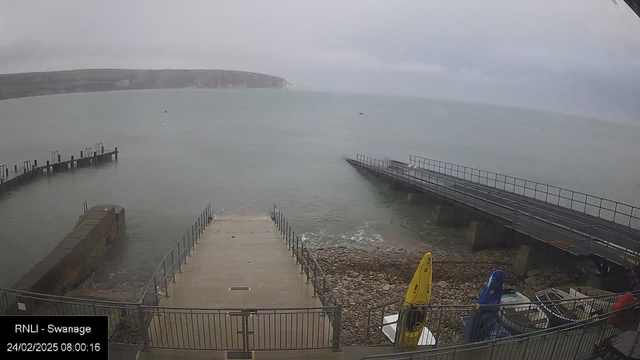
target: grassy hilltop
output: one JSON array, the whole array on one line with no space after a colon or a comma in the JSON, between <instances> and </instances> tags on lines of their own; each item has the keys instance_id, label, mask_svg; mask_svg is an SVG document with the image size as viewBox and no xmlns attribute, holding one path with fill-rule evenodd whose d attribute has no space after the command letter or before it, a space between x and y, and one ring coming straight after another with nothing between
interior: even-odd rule
<instances>
[{"instance_id":1,"label":"grassy hilltop","mask_svg":"<svg viewBox=\"0 0 640 360\"><path fill-rule=\"evenodd\" d=\"M291 89L291 85L284 78L263 74L240 71L218 70L145 70L123 69L85 69L79 70L11 74L0 75L0 99L4 99L44 95L83 92L146 89L192 88L213 89L247 88L252 89Z\"/></svg>"}]
</instances>

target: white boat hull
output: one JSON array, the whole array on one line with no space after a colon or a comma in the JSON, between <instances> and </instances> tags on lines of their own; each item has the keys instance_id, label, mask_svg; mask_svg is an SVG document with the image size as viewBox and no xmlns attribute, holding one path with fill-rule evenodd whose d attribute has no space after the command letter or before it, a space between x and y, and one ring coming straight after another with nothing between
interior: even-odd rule
<instances>
[{"instance_id":1,"label":"white boat hull","mask_svg":"<svg viewBox=\"0 0 640 360\"><path fill-rule=\"evenodd\" d=\"M385 316L383 319L382 331L385 336L391 343L395 343L396 329L398 318L398 313L393 315ZM436 339L434 335L429 331L427 327L424 327L417 345L420 346L426 345L427 346L432 346L436 344Z\"/></svg>"}]
</instances>

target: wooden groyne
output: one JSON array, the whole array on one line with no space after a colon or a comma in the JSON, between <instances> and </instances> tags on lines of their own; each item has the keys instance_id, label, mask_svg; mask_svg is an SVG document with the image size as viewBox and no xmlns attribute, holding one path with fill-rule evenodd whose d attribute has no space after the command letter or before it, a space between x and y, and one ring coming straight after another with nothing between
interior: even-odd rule
<instances>
[{"instance_id":1,"label":"wooden groyne","mask_svg":"<svg viewBox=\"0 0 640 360\"><path fill-rule=\"evenodd\" d=\"M0 164L0 194L26 184L38 177L47 174L66 171L76 168L80 168L118 160L118 154L119 152L117 147L113 150L106 150L101 143L97 143L95 148L86 148L80 151L78 159L73 154L68 160L63 160L61 154L57 151L51 151L51 160L47 160L45 164L39 164L37 159L25 161L21 167L16 164L11 168L4 164Z\"/></svg>"}]
</instances>

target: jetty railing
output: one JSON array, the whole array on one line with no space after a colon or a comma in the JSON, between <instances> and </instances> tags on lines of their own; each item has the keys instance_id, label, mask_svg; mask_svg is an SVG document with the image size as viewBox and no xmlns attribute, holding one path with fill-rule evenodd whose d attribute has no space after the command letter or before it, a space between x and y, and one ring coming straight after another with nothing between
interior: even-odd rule
<instances>
[{"instance_id":1,"label":"jetty railing","mask_svg":"<svg viewBox=\"0 0 640 360\"><path fill-rule=\"evenodd\" d=\"M335 348L335 342L338 337L339 328L334 328L332 320L337 318L338 307L326 307L257 309L235 308L184 308L149 306L136 302L125 302L91 299L74 298L0 288L0 315L41 315L82 316L108 316L109 343L138 345L144 349L157 348L211 350L234 350L246 353L257 350L316 349Z\"/></svg>"},{"instance_id":2,"label":"jetty railing","mask_svg":"<svg viewBox=\"0 0 640 360\"><path fill-rule=\"evenodd\" d=\"M140 329L145 328L145 320L139 302L125 302L91 299L84 299L35 293L10 289L0 288L0 315L52 315L75 316L83 315L88 316L108 316L108 334L110 343L131 344L143 344L143 333Z\"/></svg>"},{"instance_id":3,"label":"jetty railing","mask_svg":"<svg viewBox=\"0 0 640 360\"><path fill-rule=\"evenodd\" d=\"M404 323L424 318L424 325L429 331L425 339L429 345L435 347L447 346L479 341L485 339L511 336L511 332L530 332L545 328L552 328L612 312L612 305L625 293L617 293L590 297L526 302L515 304L484 305L417 305L408 310L402 308L402 301L390 302L375 306L368 310L365 341L370 344L384 344L402 346L398 339L404 339ZM509 320L515 316L526 317L526 324ZM398 329L391 332L396 334L393 340L388 339L391 327ZM636 296L640 295L639 290L631 293Z\"/></svg>"},{"instance_id":4,"label":"jetty railing","mask_svg":"<svg viewBox=\"0 0 640 360\"><path fill-rule=\"evenodd\" d=\"M146 318L151 319L148 326L148 337L149 347L156 348L222 350L241 352L247 354L254 350L320 349L327 348L335 348L335 339L340 330L332 325L331 319L335 319L338 309L334 307L294 308L225 309L150 307L142 307Z\"/></svg>"},{"instance_id":5,"label":"jetty railing","mask_svg":"<svg viewBox=\"0 0 640 360\"><path fill-rule=\"evenodd\" d=\"M80 150L80 157L77 158L72 155L69 159L63 160L61 154L56 150L51 151L51 159L44 163L39 163L37 159L24 161L22 166L18 167L18 163L9 168L4 164L0 165L0 194L22 185L26 184L37 177L46 173L50 174L54 172L67 171L75 168L98 164L118 159L119 152L117 147L113 150L105 150L101 143L96 143L101 147L93 152L92 148L85 148L84 152Z\"/></svg>"},{"instance_id":6,"label":"jetty railing","mask_svg":"<svg viewBox=\"0 0 640 360\"><path fill-rule=\"evenodd\" d=\"M422 157L409 155L409 164L435 172L465 180L478 184L502 190L559 206L620 224L631 228L640 229L640 208L620 202L568 189L539 182L470 167Z\"/></svg>"},{"instance_id":7,"label":"jetty railing","mask_svg":"<svg viewBox=\"0 0 640 360\"><path fill-rule=\"evenodd\" d=\"M480 210L489 215L510 223L515 230L523 234L537 238L554 246L577 255L587 255L596 254L606 259L614 259L624 263L622 255L634 259L638 258L640 251L640 242L631 240L628 236L596 226L588 226L584 228L576 228L560 224L553 216L539 216L526 209L518 209L519 201L514 200L512 196L504 193L489 191L486 187L443 175L423 172L417 167L412 169L406 164L381 160L358 154L356 160L360 165L374 172L402 182L421 191L429 192L451 201L456 202L474 211ZM618 244L610 239L617 239Z\"/></svg>"},{"instance_id":8,"label":"jetty railing","mask_svg":"<svg viewBox=\"0 0 640 360\"><path fill-rule=\"evenodd\" d=\"M144 304L150 302L146 297L151 296L153 301L153 305L158 306L160 301L161 296L169 297L168 283L176 283L175 279L176 273L182 273L181 267L183 263L187 263L187 258L191 256L192 250L195 250L197 242L202 235L205 229L213 219L211 205L210 203L200 214L195 220L190 227L166 254L154 272L150 280L144 288L142 292L140 302Z\"/></svg>"},{"instance_id":9,"label":"jetty railing","mask_svg":"<svg viewBox=\"0 0 640 360\"><path fill-rule=\"evenodd\" d=\"M635 331L638 325L640 310L640 303L631 306L584 320L548 329L543 329L523 334L501 338L487 340L440 348L432 348L416 351L388 354L365 356L366 360L410 360L497 359L546 359L569 360L583 359L599 350L598 345L602 344L604 340L620 334L626 331Z\"/></svg>"},{"instance_id":10,"label":"jetty railing","mask_svg":"<svg viewBox=\"0 0 640 360\"><path fill-rule=\"evenodd\" d=\"M340 340L342 305L336 293L318 262L311 249L305 245L278 207L274 203L272 217L277 226L281 236L295 260L300 266L300 273L305 275L307 284L311 283L313 288L313 296L319 298L323 306L328 309L327 315L331 320L334 331L334 337L333 344L335 351L340 348Z\"/></svg>"},{"instance_id":11,"label":"jetty railing","mask_svg":"<svg viewBox=\"0 0 640 360\"><path fill-rule=\"evenodd\" d=\"M324 306L334 306L340 303L336 294L313 253L304 243L296 233L280 210L274 204L274 220L286 245L288 250L291 251L292 257L295 257L296 263L300 265L301 273L306 275L306 282L312 284L314 291L313 297L317 296Z\"/></svg>"},{"instance_id":12,"label":"jetty railing","mask_svg":"<svg viewBox=\"0 0 640 360\"><path fill-rule=\"evenodd\" d=\"M313 284L314 292L324 306L300 308L180 308L159 306L161 296L169 296L169 282L176 282L176 274L181 272L181 266L186 263L204 231L213 219L210 203L186 232L164 257L143 290L140 299L134 302L105 301L96 299L80 299L0 288L0 315L106 315L109 319L109 341L113 343L133 344L141 346L145 350L157 348L220 350L236 351L245 356L254 350L318 349L329 348L340 350L342 306L313 255L301 241L293 241L294 231L288 226L289 235L284 234L285 217L279 217L282 221L277 222L288 247L301 267L301 274L305 274L308 283Z\"/></svg>"},{"instance_id":13,"label":"jetty railing","mask_svg":"<svg viewBox=\"0 0 640 360\"><path fill-rule=\"evenodd\" d=\"M123 302L93 299L83 299L43 294L0 288L0 315L103 315L109 318L109 342L139 345L143 348L170 348L250 351L257 350L311 349L328 348L339 349L341 306L330 306L302 308L256 309L240 309L176 308L144 305L140 302ZM431 334L427 341L431 347L439 349L483 339L489 335L502 336L498 333L486 332L486 328L473 321L484 312L495 315L496 307L479 307L472 305L425 306L426 325ZM627 328L636 328L638 324L637 312L617 312L618 316L608 316L607 328L601 328L600 336L614 335ZM534 335L544 336L568 329L568 325L559 325L555 327L521 335L492 339L494 343L479 340L477 344L493 346ZM594 309L611 310L610 303L620 294L578 300ZM606 314L573 323L590 329L596 327ZM519 311L524 311L542 303L514 304ZM460 321L467 316L471 319L465 327L475 331L465 333ZM386 312L399 311L399 303L394 301ZM583 330L584 338L593 335L589 331ZM572 307L587 312L587 307ZM472 334L485 334L482 338L472 336ZM382 331L382 326L374 325L368 328L378 327ZM563 301L567 308L570 301Z\"/></svg>"}]
</instances>

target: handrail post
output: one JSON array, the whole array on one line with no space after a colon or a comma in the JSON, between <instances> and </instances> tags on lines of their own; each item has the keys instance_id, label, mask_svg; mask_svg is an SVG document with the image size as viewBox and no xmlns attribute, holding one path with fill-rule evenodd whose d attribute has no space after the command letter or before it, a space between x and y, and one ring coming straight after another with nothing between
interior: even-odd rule
<instances>
[{"instance_id":1,"label":"handrail post","mask_svg":"<svg viewBox=\"0 0 640 360\"><path fill-rule=\"evenodd\" d=\"M326 274L324 277L323 275L322 291L320 297L321 297L321 301L323 304L323 306L325 301L326 303L325 297L326 299L325 292L325 291L327 283L326 278Z\"/></svg>"},{"instance_id":2,"label":"handrail post","mask_svg":"<svg viewBox=\"0 0 640 360\"><path fill-rule=\"evenodd\" d=\"M175 264L174 260L173 249L171 251L171 256L172 264L171 269L172 267L172 283L176 283L175 276ZM178 243L179 245L179 242Z\"/></svg>"},{"instance_id":3,"label":"handrail post","mask_svg":"<svg viewBox=\"0 0 640 360\"><path fill-rule=\"evenodd\" d=\"M192 237L192 229L189 229L187 232L187 243L188 255L189 257L193 256L191 254L192 245L191 247Z\"/></svg>"},{"instance_id":4,"label":"handrail post","mask_svg":"<svg viewBox=\"0 0 640 360\"><path fill-rule=\"evenodd\" d=\"M399 310L398 316L398 320L396 322L396 332L395 336L394 343L396 347L402 347L404 344L404 337L405 321L406 313L408 310L402 307Z\"/></svg>"},{"instance_id":5,"label":"handrail post","mask_svg":"<svg viewBox=\"0 0 640 360\"><path fill-rule=\"evenodd\" d=\"M195 222L192 226L191 237L191 246L194 251L195 249L195 243L197 239L196 229L196 225Z\"/></svg>"},{"instance_id":6,"label":"handrail post","mask_svg":"<svg viewBox=\"0 0 640 360\"><path fill-rule=\"evenodd\" d=\"M301 268L300 270L300 274L303 274L304 272L304 242L302 242L302 247L299 258L300 259L299 262Z\"/></svg>"},{"instance_id":7,"label":"handrail post","mask_svg":"<svg viewBox=\"0 0 640 360\"><path fill-rule=\"evenodd\" d=\"M182 259L182 255L180 246L180 242L179 240L177 244L178 248L178 273L182 273L181 269ZM182 238L182 239L184 243L184 234ZM186 257L185 260L186 262Z\"/></svg>"},{"instance_id":8,"label":"handrail post","mask_svg":"<svg viewBox=\"0 0 640 360\"><path fill-rule=\"evenodd\" d=\"M156 301L156 306L159 306L158 291L156 278L156 274L154 273L153 277L154 287L154 293Z\"/></svg>"},{"instance_id":9,"label":"handrail post","mask_svg":"<svg viewBox=\"0 0 640 360\"><path fill-rule=\"evenodd\" d=\"M295 239L296 237L295 232L292 231L292 237L289 248L291 251L291 257L294 257L295 247Z\"/></svg>"},{"instance_id":10,"label":"handrail post","mask_svg":"<svg viewBox=\"0 0 640 360\"><path fill-rule=\"evenodd\" d=\"M313 265L313 285L312 283L313 289L313 293L312 297L315 298L317 297L317 264L314 260Z\"/></svg>"},{"instance_id":11,"label":"handrail post","mask_svg":"<svg viewBox=\"0 0 640 360\"><path fill-rule=\"evenodd\" d=\"M333 322L333 351L340 351L341 349L340 345L341 331L342 308L342 304L338 304L335 306L335 310Z\"/></svg>"},{"instance_id":12,"label":"handrail post","mask_svg":"<svg viewBox=\"0 0 640 360\"><path fill-rule=\"evenodd\" d=\"M169 298L169 294L167 282L166 261L166 258L162 263L163 267L163 280L165 288L165 296Z\"/></svg>"},{"instance_id":13,"label":"handrail post","mask_svg":"<svg viewBox=\"0 0 640 360\"><path fill-rule=\"evenodd\" d=\"M139 329L143 344L143 351L149 351L149 338L146 326L145 318L144 317L144 313L140 304L137 305L138 317Z\"/></svg>"}]
</instances>

